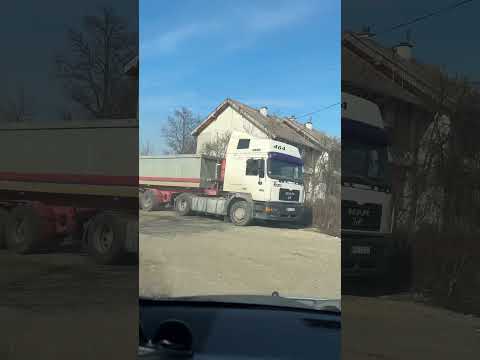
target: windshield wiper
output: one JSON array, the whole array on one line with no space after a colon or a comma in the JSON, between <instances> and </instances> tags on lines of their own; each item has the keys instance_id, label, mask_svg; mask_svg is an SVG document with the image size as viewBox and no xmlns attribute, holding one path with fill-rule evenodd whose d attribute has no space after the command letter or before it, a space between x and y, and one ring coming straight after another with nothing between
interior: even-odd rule
<instances>
[{"instance_id":1,"label":"windshield wiper","mask_svg":"<svg viewBox=\"0 0 480 360\"><path fill-rule=\"evenodd\" d=\"M296 183L302 184L302 180L296 179L295 179L288 177L273 175L268 175L272 178L281 181L288 181Z\"/></svg>"},{"instance_id":2,"label":"windshield wiper","mask_svg":"<svg viewBox=\"0 0 480 360\"><path fill-rule=\"evenodd\" d=\"M340 301L327 299L310 298L302 297L303 298L295 297L282 297L283 299L287 299L296 301L303 304L314 308L315 309L337 313L341 313L341 305ZM272 292L272 296L276 296L281 297L277 291Z\"/></svg>"},{"instance_id":3,"label":"windshield wiper","mask_svg":"<svg viewBox=\"0 0 480 360\"><path fill-rule=\"evenodd\" d=\"M222 304L234 304L250 306L258 306L279 307L294 308L339 313L340 311L340 301L323 299L299 298L265 295L200 295L196 296L176 297L143 298L140 298L140 305L144 304L153 303L158 301L163 302L172 302L176 303L181 302L191 302L211 304Z\"/></svg>"}]
</instances>

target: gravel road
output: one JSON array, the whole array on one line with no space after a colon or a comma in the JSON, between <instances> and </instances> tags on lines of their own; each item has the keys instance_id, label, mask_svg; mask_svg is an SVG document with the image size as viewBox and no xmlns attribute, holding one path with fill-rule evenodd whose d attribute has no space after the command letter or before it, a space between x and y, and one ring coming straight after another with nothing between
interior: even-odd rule
<instances>
[{"instance_id":1,"label":"gravel road","mask_svg":"<svg viewBox=\"0 0 480 360\"><path fill-rule=\"evenodd\" d=\"M288 227L260 226L238 227L215 218L197 217L178 217L174 212L166 211L140 213L140 294L144 296L160 295L175 296L212 294L271 294L274 289L287 296L306 296L326 298L340 298L340 239L309 230Z\"/></svg>"}]
</instances>

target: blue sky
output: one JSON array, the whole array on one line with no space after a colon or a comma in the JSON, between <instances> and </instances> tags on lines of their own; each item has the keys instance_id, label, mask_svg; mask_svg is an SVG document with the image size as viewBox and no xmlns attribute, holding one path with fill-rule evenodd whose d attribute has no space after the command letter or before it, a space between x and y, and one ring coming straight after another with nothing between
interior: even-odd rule
<instances>
[{"instance_id":1,"label":"blue sky","mask_svg":"<svg viewBox=\"0 0 480 360\"><path fill-rule=\"evenodd\" d=\"M340 101L340 0L264 1L192 1L165 1L141 0L140 5L140 140L154 143L156 152L162 151L161 127L167 116L180 106L186 106L195 113L204 117L228 96L255 107L268 106L269 111L285 115L300 115L317 110ZM335 136L340 136L340 106L311 115L314 127Z\"/></svg>"}]
</instances>

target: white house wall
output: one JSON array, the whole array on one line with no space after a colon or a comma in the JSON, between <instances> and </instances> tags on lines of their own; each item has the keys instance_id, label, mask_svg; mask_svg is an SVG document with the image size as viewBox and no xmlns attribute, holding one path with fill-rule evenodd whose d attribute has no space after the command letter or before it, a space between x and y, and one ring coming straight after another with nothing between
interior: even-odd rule
<instances>
[{"instance_id":1,"label":"white house wall","mask_svg":"<svg viewBox=\"0 0 480 360\"><path fill-rule=\"evenodd\" d=\"M267 135L262 131L253 125L235 110L230 107L228 107L210 124L197 136L197 147L196 151L198 155L205 144L215 139L217 135L221 135L227 132L236 131L249 132L254 136L260 138L267 138Z\"/></svg>"}]
</instances>

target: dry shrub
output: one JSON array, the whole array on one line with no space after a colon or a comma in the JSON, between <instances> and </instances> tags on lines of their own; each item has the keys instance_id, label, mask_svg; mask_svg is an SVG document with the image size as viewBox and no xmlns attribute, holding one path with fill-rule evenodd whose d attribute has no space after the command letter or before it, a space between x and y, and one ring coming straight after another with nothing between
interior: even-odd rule
<instances>
[{"instance_id":1,"label":"dry shrub","mask_svg":"<svg viewBox=\"0 0 480 360\"><path fill-rule=\"evenodd\" d=\"M424 294L435 304L459 311L469 313L480 314L480 274L478 263L480 256L480 231L456 225L446 232L442 232L431 226L424 226L415 234L412 243L412 285L414 291Z\"/></svg>"},{"instance_id":2,"label":"dry shrub","mask_svg":"<svg viewBox=\"0 0 480 360\"><path fill-rule=\"evenodd\" d=\"M335 196L331 195L323 199L318 199L311 205L312 215L312 225L320 229L324 233L334 236L340 236L341 219L340 206L340 198Z\"/></svg>"}]
</instances>

